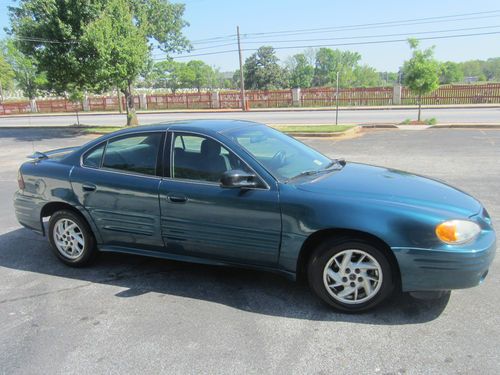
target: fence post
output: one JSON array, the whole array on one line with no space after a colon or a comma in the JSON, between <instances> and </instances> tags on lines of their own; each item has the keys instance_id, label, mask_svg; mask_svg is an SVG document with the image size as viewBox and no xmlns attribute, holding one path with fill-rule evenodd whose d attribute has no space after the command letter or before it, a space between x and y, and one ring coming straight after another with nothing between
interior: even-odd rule
<instances>
[{"instance_id":1,"label":"fence post","mask_svg":"<svg viewBox=\"0 0 500 375\"><path fill-rule=\"evenodd\" d=\"M402 86L399 84L395 84L393 87L393 93L392 104L395 105L399 105L401 104L402 90Z\"/></svg>"},{"instance_id":2,"label":"fence post","mask_svg":"<svg viewBox=\"0 0 500 375\"><path fill-rule=\"evenodd\" d=\"M88 96L84 95L86 96L83 97L82 104L83 111L87 111L86 112L90 111L90 105Z\"/></svg>"},{"instance_id":3,"label":"fence post","mask_svg":"<svg viewBox=\"0 0 500 375\"><path fill-rule=\"evenodd\" d=\"M147 99L146 94L140 94L139 97L139 108L142 110L147 110L148 108L147 103Z\"/></svg>"},{"instance_id":4,"label":"fence post","mask_svg":"<svg viewBox=\"0 0 500 375\"><path fill-rule=\"evenodd\" d=\"M36 99L31 99L30 102L30 110L33 114L34 113L38 112L38 108L36 103Z\"/></svg>"},{"instance_id":5,"label":"fence post","mask_svg":"<svg viewBox=\"0 0 500 375\"><path fill-rule=\"evenodd\" d=\"M213 92L211 92L210 100L211 102L211 108L214 109L219 109L220 107L220 98L218 90Z\"/></svg>"},{"instance_id":6,"label":"fence post","mask_svg":"<svg viewBox=\"0 0 500 375\"><path fill-rule=\"evenodd\" d=\"M292 105L295 106L300 107L301 105L301 89L299 88L292 88Z\"/></svg>"}]
</instances>

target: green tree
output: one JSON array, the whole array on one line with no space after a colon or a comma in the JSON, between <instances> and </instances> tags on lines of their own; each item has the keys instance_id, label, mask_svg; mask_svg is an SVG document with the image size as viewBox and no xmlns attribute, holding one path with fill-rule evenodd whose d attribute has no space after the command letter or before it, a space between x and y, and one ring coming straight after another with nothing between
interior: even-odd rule
<instances>
[{"instance_id":1,"label":"green tree","mask_svg":"<svg viewBox=\"0 0 500 375\"><path fill-rule=\"evenodd\" d=\"M38 70L46 72L49 88L58 93L92 91L100 91L118 86L127 97L127 124L136 123L135 108L132 98L133 84L143 69L152 48L158 48L169 54L189 49L189 44L181 31L187 24L182 18L185 5L171 3L166 0L61 0L55 1L33 0L21 0L17 6L10 7L11 33L16 37L18 46L27 56L36 58Z\"/></svg>"},{"instance_id":2,"label":"green tree","mask_svg":"<svg viewBox=\"0 0 500 375\"><path fill-rule=\"evenodd\" d=\"M287 62L287 66L290 74L289 79L290 86L296 88L306 88L311 87L314 74L314 67L310 64L306 55L302 53L292 56Z\"/></svg>"},{"instance_id":3,"label":"green tree","mask_svg":"<svg viewBox=\"0 0 500 375\"><path fill-rule=\"evenodd\" d=\"M196 88L199 93L203 87L212 86L214 79L214 72L211 66L208 65L202 61L198 60L192 60L187 63L187 69L191 70L190 75L191 78L187 80L187 86L191 88Z\"/></svg>"},{"instance_id":4,"label":"green tree","mask_svg":"<svg viewBox=\"0 0 500 375\"><path fill-rule=\"evenodd\" d=\"M4 100L4 89L12 88L14 81L14 77L15 75L13 70L9 63L7 62L2 53L0 56L0 102Z\"/></svg>"},{"instance_id":5,"label":"green tree","mask_svg":"<svg viewBox=\"0 0 500 375\"><path fill-rule=\"evenodd\" d=\"M413 51L412 58L404 63L403 70L404 83L411 91L417 95L418 99L418 121L421 122L421 100L422 96L430 93L439 87L439 80L440 66L434 57L434 47L423 50L418 49L419 40L413 39L409 39L408 42Z\"/></svg>"},{"instance_id":6,"label":"green tree","mask_svg":"<svg viewBox=\"0 0 500 375\"><path fill-rule=\"evenodd\" d=\"M98 81L104 88L116 85L124 94L126 99L127 125L137 125L138 121L136 113L132 87L135 80L144 68L149 52L149 47L145 41L146 36L143 29L135 26L133 22L133 16L126 0L110 0L99 18L89 23L86 28L82 40L94 50L99 64L95 75Z\"/></svg>"},{"instance_id":7,"label":"green tree","mask_svg":"<svg viewBox=\"0 0 500 375\"><path fill-rule=\"evenodd\" d=\"M31 100L35 98L42 91L46 89L47 82L45 73L38 70L37 65L34 59L25 55L17 49L15 43L9 39L2 43L1 47L3 55L13 71L16 84L23 92L23 94Z\"/></svg>"},{"instance_id":8,"label":"green tree","mask_svg":"<svg viewBox=\"0 0 500 375\"><path fill-rule=\"evenodd\" d=\"M262 89L267 90L280 88L285 86L286 74L283 68L278 64L279 60L273 48L269 46L261 46L256 52L246 59L243 69L244 73L245 87L248 89Z\"/></svg>"},{"instance_id":9,"label":"green tree","mask_svg":"<svg viewBox=\"0 0 500 375\"><path fill-rule=\"evenodd\" d=\"M338 71L341 78L340 83L340 87L350 87L354 82L354 71L361 59L361 55L357 52L343 51L337 49L333 50L329 48L320 48L316 55L316 59L313 83L314 83L314 86L332 86L336 84L336 76Z\"/></svg>"},{"instance_id":10,"label":"green tree","mask_svg":"<svg viewBox=\"0 0 500 375\"><path fill-rule=\"evenodd\" d=\"M359 65L354 67L353 72L353 76L352 85L356 87L373 87L382 85L382 81L379 73L373 68L366 65Z\"/></svg>"},{"instance_id":11,"label":"green tree","mask_svg":"<svg viewBox=\"0 0 500 375\"><path fill-rule=\"evenodd\" d=\"M153 69L152 78L155 82L154 86L158 88L166 88L171 90L175 94L178 89L188 87L188 82L194 81L194 75L192 70L188 68L186 63L173 61L174 60L165 60L155 64Z\"/></svg>"},{"instance_id":12,"label":"green tree","mask_svg":"<svg viewBox=\"0 0 500 375\"><path fill-rule=\"evenodd\" d=\"M483 71L486 76L487 79L491 81L500 81L500 57L496 57L498 58L491 58L486 61L485 64Z\"/></svg>"},{"instance_id":13,"label":"green tree","mask_svg":"<svg viewBox=\"0 0 500 375\"><path fill-rule=\"evenodd\" d=\"M380 77L381 83L382 84L387 86L392 85L393 85L399 82L399 74L396 72L389 72L385 71L387 72L380 72L378 73Z\"/></svg>"},{"instance_id":14,"label":"green tree","mask_svg":"<svg viewBox=\"0 0 500 375\"><path fill-rule=\"evenodd\" d=\"M484 71L484 61L478 60L471 60L460 63L459 64L463 72L465 78L466 77L473 77L477 78L478 81L485 81L488 79L487 78Z\"/></svg>"},{"instance_id":15,"label":"green tree","mask_svg":"<svg viewBox=\"0 0 500 375\"><path fill-rule=\"evenodd\" d=\"M452 62L448 61L441 64L440 69L440 73L439 82L442 84L447 84L459 82L462 82L464 78L463 72L459 64Z\"/></svg>"}]
</instances>

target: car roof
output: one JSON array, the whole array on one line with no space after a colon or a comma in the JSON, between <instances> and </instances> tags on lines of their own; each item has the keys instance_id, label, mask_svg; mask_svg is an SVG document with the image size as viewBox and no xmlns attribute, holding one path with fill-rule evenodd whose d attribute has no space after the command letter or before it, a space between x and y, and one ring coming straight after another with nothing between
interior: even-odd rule
<instances>
[{"instance_id":1,"label":"car roof","mask_svg":"<svg viewBox=\"0 0 500 375\"><path fill-rule=\"evenodd\" d=\"M169 129L176 130L191 130L220 132L250 126L254 126L263 125L263 124L255 122L243 120L213 119L207 120L202 119L198 120L188 120L165 122L149 125L144 125L125 128L116 132L112 133L113 135L122 134L127 134L136 132L153 131L157 130L160 131L164 131Z\"/></svg>"}]
</instances>

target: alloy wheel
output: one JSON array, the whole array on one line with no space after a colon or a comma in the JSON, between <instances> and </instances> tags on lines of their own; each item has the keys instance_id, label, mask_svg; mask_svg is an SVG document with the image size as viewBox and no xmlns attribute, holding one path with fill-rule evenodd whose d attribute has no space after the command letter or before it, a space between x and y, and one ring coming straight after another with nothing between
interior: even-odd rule
<instances>
[{"instance_id":1,"label":"alloy wheel","mask_svg":"<svg viewBox=\"0 0 500 375\"><path fill-rule=\"evenodd\" d=\"M323 281L326 289L333 298L344 304L360 304L365 302L376 296L381 287L383 279L382 269L378 261L371 255L364 251L355 249L349 249L335 254L327 263L324 269L323 276Z\"/></svg>"},{"instance_id":2,"label":"alloy wheel","mask_svg":"<svg viewBox=\"0 0 500 375\"><path fill-rule=\"evenodd\" d=\"M85 248L85 239L82 231L74 221L66 218L62 218L55 223L53 233L54 242L58 251L65 257L71 259L75 259L81 256Z\"/></svg>"}]
</instances>

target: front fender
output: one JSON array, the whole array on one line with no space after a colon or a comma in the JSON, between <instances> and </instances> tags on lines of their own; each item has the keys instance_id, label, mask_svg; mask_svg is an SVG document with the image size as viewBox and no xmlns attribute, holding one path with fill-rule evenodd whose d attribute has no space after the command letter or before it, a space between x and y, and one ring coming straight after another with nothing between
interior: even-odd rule
<instances>
[{"instance_id":1,"label":"front fender","mask_svg":"<svg viewBox=\"0 0 500 375\"><path fill-rule=\"evenodd\" d=\"M326 229L349 230L362 232L378 238L384 242L391 248L407 247L420 248L434 248L441 244L435 235L434 227L445 219L458 218L455 213L451 213L445 210L387 200L353 197L345 195L330 195L307 193L295 189L291 186L284 186L280 194L283 227L282 238L282 245L280 253L280 265L288 271L296 272L297 260L304 243L308 237L317 232Z\"/></svg>"}]
</instances>

